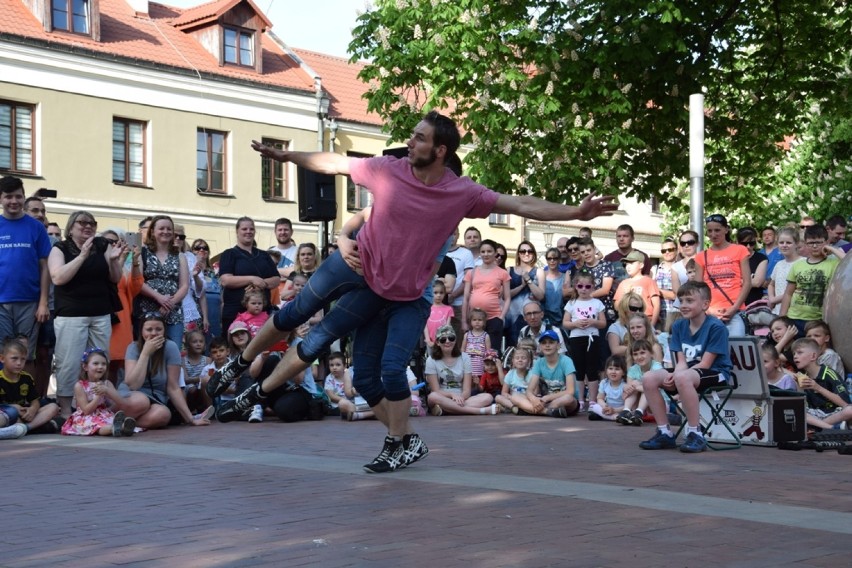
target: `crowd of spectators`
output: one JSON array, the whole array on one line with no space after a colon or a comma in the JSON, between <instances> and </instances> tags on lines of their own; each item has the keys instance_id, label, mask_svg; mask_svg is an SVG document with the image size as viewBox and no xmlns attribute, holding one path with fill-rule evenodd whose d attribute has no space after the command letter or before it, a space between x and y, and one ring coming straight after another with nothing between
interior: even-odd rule
<instances>
[{"instance_id":1,"label":"crowd of spectators","mask_svg":"<svg viewBox=\"0 0 852 568\"><path fill-rule=\"evenodd\" d=\"M618 248L603 256L587 228L560 239L541 256L528 239L515 246L515 261L506 268L507 248L470 228L457 233L434 283L432 313L424 330L414 389L429 396L413 397L412 413L489 415L503 412L564 418L586 412L589 418L641 426L650 409L641 377L678 363L669 346L674 323L682 317L678 291L689 281L705 282L709 291L706 314L720 320L731 337L755 332L744 313L750 306L765 304L775 317L762 337L764 364L772 385L807 391L811 426L830 427L849 418L845 369L831 345L831 331L822 319L822 304L827 285L850 244L845 239L846 218L834 215L822 225L810 218L779 228L731 227L723 214L706 217L707 247L691 229L662 240L658 262L633 246L635 231L625 223L614 232ZM210 245L202 238L191 239L167 214L143 218L137 234L99 227L96 218L84 209L71 214L64 230L49 221L41 198L25 198L21 180L10 176L0 179L3 208L0 235L5 238L0 264L0 335L3 339L0 376L0 439L31 433L129 436L138 431L178 424L207 425L219 400L208 397L204 385L214 372L242 351L273 311L298 295L324 257L313 243L295 243L291 221L283 217L275 223L276 245L269 250L257 249L255 223L246 216L235 223L235 246L220 252L218 263L212 265ZM286 423L336 413L348 421L374 417L353 387L343 341L332 356L307 369L243 418L254 424L273 414ZM234 397L271 371L283 351L299 342L323 316L322 310L287 339L261 355L221 399ZM810 375L810 382L790 379L796 371Z\"/></svg>"}]
</instances>

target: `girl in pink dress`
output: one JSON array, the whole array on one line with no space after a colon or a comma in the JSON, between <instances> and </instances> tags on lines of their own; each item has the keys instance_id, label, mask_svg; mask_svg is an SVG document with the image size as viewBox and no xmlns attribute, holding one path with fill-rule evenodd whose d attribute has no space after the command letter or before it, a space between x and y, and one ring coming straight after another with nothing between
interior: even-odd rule
<instances>
[{"instance_id":1,"label":"girl in pink dress","mask_svg":"<svg viewBox=\"0 0 852 568\"><path fill-rule=\"evenodd\" d=\"M110 436L133 436L136 424L134 418L126 417L123 411L114 413L110 408L114 400L120 400L120 396L111 382L105 379L109 365L106 354L102 349L94 347L86 350L81 359L81 375L75 387L76 410L64 423L60 432L64 435L89 436L93 435Z\"/></svg>"}]
</instances>

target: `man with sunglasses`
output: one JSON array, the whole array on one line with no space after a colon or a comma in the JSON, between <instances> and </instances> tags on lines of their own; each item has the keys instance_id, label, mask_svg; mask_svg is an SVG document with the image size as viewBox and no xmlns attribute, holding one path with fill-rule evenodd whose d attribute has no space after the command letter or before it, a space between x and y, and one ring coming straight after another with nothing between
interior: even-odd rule
<instances>
[{"instance_id":1,"label":"man with sunglasses","mask_svg":"<svg viewBox=\"0 0 852 568\"><path fill-rule=\"evenodd\" d=\"M541 220L583 219L610 214L617 206L610 197L587 196L578 208L552 203L528 196L500 195L449 170L444 164L455 156L461 137L453 120L432 111L416 126L408 143L408 157L352 158L328 152L307 153L279 150L255 141L252 147L264 156L328 174L348 175L373 193L374 201L370 219L352 240L349 228L339 236L340 252L331 255L311 278L303 291L262 328L240 357L209 380L208 393L214 396L258 355L302 318L307 319L324 303L338 298L337 304L295 349L289 350L271 375L222 407L216 415L224 422L265 399L269 393L309 365L334 339L359 327L354 348L355 386L388 430L381 453L364 468L373 473L390 472L414 462L429 451L407 422L411 399L405 370L429 315L429 303L423 298L436 269L435 258L446 253L447 239L464 216L483 218L493 212L514 214Z\"/></svg>"},{"instance_id":2,"label":"man with sunglasses","mask_svg":"<svg viewBox=\"0 0 852 568\"><path fill-rule=\"evenodd\" d=\"M0 178L0 201L2 205L2 215L0 219L0 287L0 338L23 333L29 337L27 361L33 361L38 338L39 324L47 321L50 315L49 306L49 290L50 278L46 262L52 246L43 223L24 212L25 194L22 180L12 176Z\"/></svg>"}]
</instances>

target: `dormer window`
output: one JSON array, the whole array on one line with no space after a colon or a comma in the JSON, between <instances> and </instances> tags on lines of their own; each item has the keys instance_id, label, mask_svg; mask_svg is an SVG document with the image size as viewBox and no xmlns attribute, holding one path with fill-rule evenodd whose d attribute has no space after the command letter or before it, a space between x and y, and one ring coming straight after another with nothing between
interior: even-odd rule
<instances>
[{"instance_id":1,"label":"dormer window","mask_svg":"<svg viewBox=\"0 0 852 568\"><path fill-rule=\"evenodd\" d=\"M230 27L224 27L223 42L223 59L226 64L232 64L249 67L255 67L254 48L254 32Z\"/></svg>"},{"instance_id":2,"label":"dormer window","mask_svg":"<svg viewBox=\"0 0 852 568\"><path fill-rule=\"evenodd\" d=\"M61 30L86 35L90 35L90 13L89 0L51 0L52 10L52 22L54 30Z\"/></svg>"}]
</instances>

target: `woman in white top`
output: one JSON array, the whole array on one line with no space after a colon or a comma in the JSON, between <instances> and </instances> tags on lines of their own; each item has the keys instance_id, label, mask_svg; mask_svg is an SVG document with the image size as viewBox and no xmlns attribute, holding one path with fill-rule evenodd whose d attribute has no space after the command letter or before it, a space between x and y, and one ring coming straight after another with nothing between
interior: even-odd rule
<instances>
[{"instance_id":1,"label":"woman in white top","mask_svg":"<svg viewBox=\"0 0 852 568\"><path fill-rule=\"evenodd\" d=\"M781 304L787 285L787 276L793 264L802 258L798 253L799 243L799 238L798 229L786 227L779 231L777 241L778 248L783 256L783 260L777 262L773 268L767 288L767 299L772 307L772 312L777 315L780 315Z\"/></svg>"}]
</instances>

